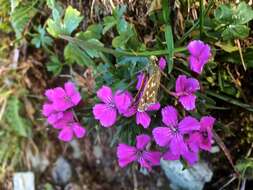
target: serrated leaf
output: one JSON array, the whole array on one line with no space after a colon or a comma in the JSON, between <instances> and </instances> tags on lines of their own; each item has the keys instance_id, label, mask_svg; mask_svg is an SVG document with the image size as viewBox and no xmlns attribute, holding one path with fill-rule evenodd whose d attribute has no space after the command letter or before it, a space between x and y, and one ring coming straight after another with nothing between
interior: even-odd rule
<instances>
[{"instance_id":1,"label":"serrated leaf","mask_svg":"<svg viewBox=\"0 0 253 190\"><path fill-rule=\"evenodd\" d=\"M216 19L223 23L230 23L232 22L232 18L233 14L232 8L229 4L227 5L222 4L222 5L217 8L214 13L215 19Z\"/></svg>"},{"instance_id":2,"label":"serrated leaf","mask_svg":"<svg viewBox=\"0 0 253 190\"><path fill-rule=\"evenodd\" d=\"M33 34L33 38L31 42L36 48L41 48L39 47L44 46L46 47L52 45L52 43L53 39L50 37L46 35L46 32L44 28L43 28L39 25L36 29L37 33L35 34Z\"/></svg>"},{"instance_id":3,"label":"serrated leaf","mask_svg":"<svg viewBox=\"0 0 253 190\"><path fill-rule=\"evenodd\" d=\"M68 6L65 12L65 14L63 20L61 18L61 13L58 7L58 10L57 7L52 10L53 18L54 19L50 18L47 21L47 25L48 25L47 29L48 33L54 37L57 37L62 34L65 35L71 35L71 34L78 26L83 18L84 17L80 16L80 12L72 7L70 6Z\"/></svg>"},{"instance_id":4,"label":"serrated leaf","mask_svg":"<svg viewBox=\"0 0 253 190\"><path fill-rule=\"evenodd\" d=\"M88 67L90 66L94 66L95 65L93 61L89 58L89 56L76 45L72 43L70 43L65 47L64 52L64 57L69 63L73 63L75 62L81 65L84 65Z\"/></svg>"},{"instance_id":5,"label":"serrated leaf","mask_svg":"<svg viewBox=\"0 0 253 190\"><path fill-rule=\"evenodd\" d=\"M68 6L66 10L63 22L64 24L64 30L66 33L66 34L70 35L78 26L82 20L83 18L83 16L80 16L80 12L72 7L73 6Z\"/></svg>"},{"instance_id":6,"label":"serrated leaf","mask_svg":"<svg viewBox=\"0 0 253 190\"><path fill-rule=\"evenodd\" d=\"M16 10L11 13L10 21L11 19L11 24L16 34L16 38L18 38L18 39L22 37L22 34L26 26L31 18L35 15L36 11L34 8L32 3L29 3L25 5L21 5L14 9Z\"/></svg>"},{"instance_id":7,"label":"serrated leaf","mask_svg":"<svg viewBox=\"0 0 253 190\"><path fill-rule=\"evenodd\" d=\"M245 2L241 2L238 6L236 10L236 13L234 15L236 25L237 24L245 24L249 22L249 21L253 19L253 11L251 7Z\"/></svg>"},{"instance_id":8,"label":"serrated leaf","mask_svg":"<svg viewBox=\"0 0 253 190\"><path fill-rule=\"evenodd\" d=\"M10 126L13 131L18 135L20 136L27 137L29 136L30 123L24 118L20 115L20 110L22 105L18 98L15 96L13 96L9 98L4 116L4 117Z\"/></svg>"},{"instance_id":9,"label":"serrated leaf","mask_svg":"<svg viewBox=\"0 0 253 190\"><path fill-rule=\"evenodd\" d=\"M58 57L55 55L54 55L50 57L50 61L48 62L46 66L48 71L53 73L55 75L59 75L61 72L63 66L60 61Z\"/></svg>"},{"instance_id":10,"label":"serrated leaf","mask_svg":"<svg viewBox=\"0 0 253 190\"><path fill-rule=\"evenodd\" d=\"M222 33L222 35L221 33L223 39L226 40L240 39L244 39L244 38L248 37L250 29L245 25L229 25Z\"/></svg>"},{"instance_id":11,"label":"serrated leaf","mask_svg":"<svg viewBox=\"0 0 253 190\"><path fill-rule=\"evenodd\" d=\"M106 16L106 18L105 16L103 20L104 22L104 28L102 33L104 34L113 27L117 24L117 19L114 18L116 17L110 16Z\"/></svg>"}]
</instances>

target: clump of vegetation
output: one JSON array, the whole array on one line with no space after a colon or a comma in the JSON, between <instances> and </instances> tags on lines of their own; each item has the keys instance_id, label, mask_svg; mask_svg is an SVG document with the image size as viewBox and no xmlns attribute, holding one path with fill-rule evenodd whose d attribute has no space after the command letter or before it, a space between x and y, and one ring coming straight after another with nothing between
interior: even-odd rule
<instances>
[{"instance_id":1,"label":"clump of vegetation","mask_svg":"<svg viewBox=\"0 0 253 190\"><path fill-rule=\"evenodd\" d=\"M46 142L58 142L55 132L59 131L58 138L66 144L75 137L94 136L110 129L101 130L100 126L107 128L114 126L111 130L113 134L108 140L118 158L119 166L124 167L135 160L150 172L152 167L159 164L160 157L170 160L184 159L187 167L204 158L217 165L214 170L219 171L224 175L234 173L233 183L237 179L242 188L248 179L252 179L252 122L251 114L253 110L252 87L252 29L253 9L247 2L233 3L224 3L220 1L178 1L156 0L149 2L122 5L111 1L109 5L92 1L89 7L82 1L71 1L73 4L55 0L9 1L0 0L0 27L3 38L0 48L0 72L1 76L0 83L0 122L1 132L0 151L1 174L3 175L17 167L28 167L27 161L18 159L22 155L26 155L25 144L32 142L39 136ZM217 157L227 159L220 163L210 156L199 154L200 150L210 151L215 144L220 145L221 151ZM228 126L233 117L237 116L239 111L244 113L239 118L247 117L243 121L232 120L238 128ZM47 128L48 125L42 115L47 118L48 123L58 130ZM237 145L239 153L231 149L229 145ZM226 162L226 170L218 167ZM236 134L240 134L238 139L232 138ZM177 138L170 134L177 132ZM124 153L134 151L130 156ZM222 185L230 180L224 179ZM43 97L46 91L47 100ZM154 141L149 137L153 135ZM216 175L214 181L220 176Z\"/></svg>"}]
</instances>

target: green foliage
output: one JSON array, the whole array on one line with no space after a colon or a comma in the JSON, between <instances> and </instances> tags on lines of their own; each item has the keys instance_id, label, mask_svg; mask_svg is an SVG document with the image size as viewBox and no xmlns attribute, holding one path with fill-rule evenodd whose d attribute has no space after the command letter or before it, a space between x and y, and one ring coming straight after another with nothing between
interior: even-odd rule
<instances>
[{"instance_id":1,"label":"green foliage","mask_svg":"<svg viewBox=\"0 0 253 190\"><path fill-rule=\"evenodd\" d=\"M29 137L30 135L30 131L31 127L29 121L24 118L20 115L21 110L22 106L21 102L19 101L18 97L14 96L11 96L8 101L4 117L11 128L10 130L12 130L16 135L25 137Z\"/></svg>"},{"instance_id":2,"label":"green foliage","mask_svg":"<svg viewBox=\"0 0 253 190\"><path fill-rule=\"evenodd\" d=\"M217 30L221 32L221 36L223 40L227 41L235 39L243 39L247 37L248 37L250 29L246 24L253 19L253 11L251 7L247 4L245 2L241 2L236 8L230 5L230 4L226 5L222 5L217 9L216 9L214 13L215 19L217 22Z\"/></svg>"},{"instance_id":3,"label":"green foliage","mask_svg":"<svg viewBox=\"0 0 253 190\"><path fill-rule=\"evenodd\" d=\"M54 37L58 37L61 35L71 35L71 34L78 26L84 17L80 16L80 12L72 7L70 6L69 5L65 11L64 17L62 20L62 12L60 8L56 8L59 6L55 6L54 7L55 3L54 1L48 1L48 5L52 10L52 12L53 18L49 18L47 21L47 29L48 33L52 35Z\"/></svg>"},{"instance_id":4,"label":"green foliage","mask_svg":"<svg viewBox=\"0 0 253 190\"><path fill-rule=\"evenodd\" d=\"M45 29L40 25L36 28L37 33L31 35L33 36L31 43L37 48L51 46L52 44L53 39L51 37L47 36Z\"/></svg>"},{"instance_id":5,"label":"green foliage","mask_svg":"<svg viewBox=\"0 0 253 190\"><path fill-rule=\"evenodd\" d=\"M55 75L56 75L60 74L62 69L63 65L60 61L58 57L55 55L51 55L53 56L50 56L49 62L47 64L47 70L51 72Z\"/></svg>"},{"instance_id":6,"label":"green foliage","mask_svg":"<svg viewBox=\"0 0 253 190\"><path fill-rule=\"evenodd\" d=\"M244 158L246 159L239 160L236 165L235 168L236 166L236 168L242 175L244 177L251 180L252 178L253 180L253 159L251 158Z\"/></svg>"},{"instance_id":7,"label":"green foliage","mask_svg":"<svg viewBox=\"0 0 253 190\"><path fill-rule=\"evenodd\" d=\"M23 33L26 27L29 23L29 22L33 17L35 15L36 11L35 7L36 1L31 1L27 3L22 4L17 1L13 1L12 5L13 5L11 13L10 20L12 26L16 34L16 38L19 39L22 37L22 33Z\"/></svg>"}]
</instances>

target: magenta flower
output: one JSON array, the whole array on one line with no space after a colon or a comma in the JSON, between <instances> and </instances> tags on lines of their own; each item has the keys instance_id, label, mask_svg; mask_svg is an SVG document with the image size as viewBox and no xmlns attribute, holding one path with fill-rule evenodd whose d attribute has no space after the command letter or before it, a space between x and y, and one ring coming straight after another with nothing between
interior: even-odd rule
<instances>
[{"instance_id":1,"label":"magenta flower","mask_svg":"<svg viewBox=\"0 0 253 190\"><path fill-rule=\"evenodd\" d=\"M106 86L102 86L97 92L98 97L103 103L96 104L93 108L93 114L95 118L95 119L99 120L102 126L105 127L110 127L116 122L117 116L117 111L121 114L125 112L131 104L131 97L130 93L119 91L121 90L116 91L115 95L113 95L113 93L110 87Z\"/></svg>"},{"instance_id":2,"label":"magenta flower","mask_svg":"<svg viewBox=\"0 0 253 190\"><path fill-rule=\"evenodd\" d=\"M132 117L130 116L136 115L136 123L137 125L141 125L145 128L148 128L151 122L151 118L148 113L148 112L152 111L156 111L160 109L160 103L156 103L152 105L149 106L146 111L140 112L137 108L138 102L136 103L134 103L128 110L123 113L123 116L128 117ZM131 99L133 99L132 97Z\"/></svg>"},{"instance_id":3,"label":"magenta flower","mask_svg":"<svg viewBox=\"0 0 253 190\"><path fill-rule=\"evenodd\" d=\"M190 65L190 69L195 72L199 74L202 72L204 66L208 61L211 55L211 50L208 44L204 44L202 41L198 40L193 40L195 41L191 41L188 45L187 48L190 53L189 59Z\"/></svg>"},{"instance_id":4,"label":"magenta flower","mask_svg":"<svg viewBox=\"0 0 253 190\"><path fill-rule=\"evenodd\" d=\"M147 135L143 134L136 136L136 147L131 146L124 144L119 144L117 148L117 154L119 166L123 168L124 167L133 162L136 161L141 165L141 167L151 170L153 165L154 166L159 165L160 163L161 153L157 151L150 151L146 150L148 144L151 140L151 138Z\"/></svg>"},{"instance_id":5,"label":"magenta flower","mask_svg":"<svg viewBox=\"0 0 253 190\"><path fill-rule=\"evenodd\" d=\"M154 129L153 130L153 135L156 143L162 147L169 147L169 149L174 156L179 155L184 155L189 151L186 143L184 140L184 135L192 133L194 131L199 130L200 126L198 121L194 118L190 116L188 116L183 119L179 122L178 121L178 113L176 109L174 107L170 106L166 106L166 107L162 109L162 120L166 127L158 127Z\"/></svg>"},{"instance_id":6,"label":"magenta flower","mask_svg":"<svg viewBox=\"0 0 253 190\"><path fill-rule=\"evenodd\" d=\"M145 73L142 72L137 75L137 80L136 89L139 90L146 84L146 78Z\"/></svg>"},{"instance_id":7,"label":"magenta flower","mask_svg":"<svg viewBox=\"0 0 253 190\"><path fill-rule=\"evenodd\" d=\"M188 78L184 75L179 75L176 81L176 91L175 96L179 97L179 101L183 106L186 110L191 110L195 109L195 105L196 97L194 94L196 91L200 89L199 83L198 80L197 80L193 78Z\"/></svg>"},{"instance_id":8,"label":"magenta flower","mask_svg":"<svg viewBox=\"0 0 253 190\"><path fill-rule=\"evenodd\" d=\"M57 111L55 110L53 105L48 103L45 103L43 106L42 113L46 118L47 116L47 120L49 124L53 124L63 117L63 112L59 111Z\"/></svg>"},{"instance_id":9,"label":"magenta flower","mask_svg":"<svg viewBox=\"0 0 253 190\"><path fill-rule=\"evenodd\" d=\"M48 97L53 103L54 108L59 111L64 111L75 106L80 102L81 98L80 93L76 90L75 86L72 82L68 82L64 84L64 89L60 87L58 87L52 90L48 90L45 94L49 96Z\"/></svg>"},{"instance_id":10,"label":"magenta flower","mask_svg":"<svg viewBox=\"0 0 253 190\"><path fill-rule=\"evenodd\" d=\"M65 113L64 111L63 117L55 123L53 125L54 128L59 129L61 130L58 136L59 139L63 141L68 142L72 140L74 135L78 138L82 138L85 134L86 133L86 129L82 127L79 123L74 120L73 113L70 111L66 111Z\"/></svg>"},{"instance_id":11,"label":"magenta flower","mask_svg":"<svg viewBox=\"0 0 253 190\"><path fill-rule=\"evenodd\" d=\"M200 123L200 130L191 134L189 139L188 142L191 149L196 152L199 151L199 148L203 150L210 151L211 151L212 135L212 130L215 120L216 119L210 116L205 116L201 118Z\"/></svg>"},{"instance_id":12,"label":"magenta flower","mask_svg":"<svg viewBox=\"0 0 253 190\"><path fill-rule=\"evenodd\" d=\"M162 57L159 59L159 68L162 70L164 70L166 66L166 59Z\"/></svg>"}]
</instances>

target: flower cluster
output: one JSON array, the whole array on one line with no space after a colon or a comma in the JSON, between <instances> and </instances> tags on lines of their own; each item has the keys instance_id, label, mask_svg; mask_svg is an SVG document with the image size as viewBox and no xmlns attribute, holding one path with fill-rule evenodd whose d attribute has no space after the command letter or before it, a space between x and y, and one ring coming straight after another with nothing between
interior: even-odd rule
<instances>
[{"instance_id":1,"label":"flower cluster","mask_svg":"<svg viewBox=\"0 0 253 190\"><path fill-rule=\"evenodd\" d=\"M176 160L183 158L190 166L198 161L199 150L210 151L212 142L212 130L215 120L212 116L204 116L199 120L189 115L182 117L174 106L167 105L161 109L162 119L161 124L152 129L152 137L145 134L141 134L136 137L136 146L130 146L121 142L117 148L117 155L119 166L124 167L133 162L138 162L140 166L150 171L153 166L159 165L161 157L165 160ZM101 125L106 128L112 127L117 121L119 116L126 118L135 117L136 124L141 126L145 129L151 125L152 116L150 112L159 111L161 106L159 102L153 102L144 110L139 111L138 107L143 91L148 79L144 72L140 72L137 77L136 91L138 90L137 97L133 97L131 93L127 91L117 90L115 92L108 86L102 86L97 92L97 96L100 102L94 105L92 111L95 119L99 121ZM58 138L64 141L70 141L74 135L78 138L84 137L86 130L80 124L75 116L73 109L81 101L81 97L79 93L72 82L66 82L63 88L59 87L47 90L45 94L48 99L43 106L43 114L51 125L55 128L60 130ZM196 102L197 98L196 93L200 89L200 85L197 79L183 75L179 75L176 80L174 92L168 93L179 101L183 108L187 111L191 111L196 109ZM188 59L190 69L196 73L200 74L211 55L211 51L209 46L201 41L196 40L189 43L187 47L190 54ZM166 60L163 58L159 58L159 67L162 73L166 67ZM153 140L159 147L159 151L151 150L150 146Z\"/></svg>"},{"instance_id":2,"label":"flower cluster","mask_svg":"<svg viewBox=\"0 0 253 190\"><path fill-rule=\"evenodd\" d=\"M50 89L46 90L45 95L47 97L47 101L44 103L42 112L45 117L47 117L47 119L48 123L52 125L54 128L61 130L58 136L59 139L66 142L72 140L72 139L74 135L78 138L80 138L84 136L86 132L85 128L84 128L78 123L76 118L74 118L74 113L73 108L77 105L78 105L81 100L81 97L79 93L76 89L74 84L72 82L68 82L64 84L64 88L61 87L57 87L53 89Z\"/></svg>"}]
</instances>

